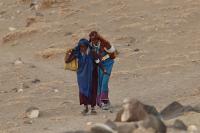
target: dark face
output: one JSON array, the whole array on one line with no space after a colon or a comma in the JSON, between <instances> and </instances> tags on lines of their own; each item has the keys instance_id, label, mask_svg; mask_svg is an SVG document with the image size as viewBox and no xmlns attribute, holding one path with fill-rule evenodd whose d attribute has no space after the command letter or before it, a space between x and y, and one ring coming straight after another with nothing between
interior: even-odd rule
<instances>
[{"instance_id":1,"label":"dark face","mask_svg":"<svg viewBox=\"0 0 200 133\"><path fill-rule=\"evenodd\" d=\"M93 44L97 44L99 40L98 37L98 33L95 31L94 31L89 34L90 40L92 43Z\"/></svg>"},{"instance_id":2,"label":"dark face","mask_svg":"<svg viewBox=\"0 0 200 133\"><path fill-rule=\"evenodd\" d=\"M98 39L96 38L91 38L92 45L93 44L97 44L98 43Z\"/></svg>"},{"instance_id":3,"label":"dark face","mask_svg":"<svg viewBox=\"0 0 200 133\"><path fill-rule=\"evenodd\" d=\"M86 54L87 48L85 45L80 45L80 52Z\"/></svg>"}]
</instances>

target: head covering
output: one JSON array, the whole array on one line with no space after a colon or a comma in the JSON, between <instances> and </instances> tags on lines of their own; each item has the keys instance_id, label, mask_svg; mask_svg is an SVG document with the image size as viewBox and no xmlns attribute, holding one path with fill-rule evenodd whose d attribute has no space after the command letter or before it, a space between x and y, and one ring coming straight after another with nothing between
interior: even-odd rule
<instances>
[{"instance_id":1,"label":"head covering","mask_svg":"<svg viewBox=\"0 0 200 133\"><path fill-rule=\"evenodd\" d=\"M74 55L78 58L81 56L80 47L82 45L88 47L90 47L90 44L88 40L84 38L80 39L77 45L73 50Z\"/></svg>"},{"instance_id":2,"label":"head covering","mask_svg":"<svg viewBox=\"0 0 200 133\"><path fill-rule=\"evenodd\" d=\"M88 40L83 38L81 39L80 39L78 43L78 47L81 47L79 46L83 45L87 47L91 45L90 44Z\"/></svg>"}]
</instances>

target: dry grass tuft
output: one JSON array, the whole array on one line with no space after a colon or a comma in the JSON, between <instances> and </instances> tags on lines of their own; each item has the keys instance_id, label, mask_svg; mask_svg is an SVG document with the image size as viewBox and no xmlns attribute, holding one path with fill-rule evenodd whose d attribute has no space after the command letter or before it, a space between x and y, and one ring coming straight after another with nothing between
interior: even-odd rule
<instances>
[{"instance_id":1,"label":"dry grass tuft","mask_svg":"<svg viewBox=\"0 0 200 133\"><path fill-rule=\"evenodd\" d=\"M30 26L34 23L36 23L36 17L29 17L28 19L27 17L26 23L26 27L29 27Z\"/></svg>"},{"instance_id":2,"label":"dry grass tuft","mask_svg":"<svg viewBox=\"0 0 200 133\"><path fill-rule=\"evenodd\" d=\"M42 9L49 8L54 4L56 3L56 0L42 0L41 3L40 9L41 8Z\"/></svg>"},{"instance_id":3,"label":"dry grass tuft","mask_svg":"<svg viewBox=\"0 0 200 133\"><path fill-rule=\"evenodd\" d=\"M26 29L18 31L12 32L9 33L2 38L3 43L4 43L16 40L20 38L24 37L37 32L38 30L34 28L26 28Z\"/></svg>"},{"instance_id":4,"label":"dry grass tuft","mask_svg":"<svg viewBox=\"0 0 200 133\"><path fill-rule=\"evenodd\" d=\"M48 48L44 50L36 53L36 55L38 55L45 59L48 59L56 56L60 54L62 54L67 50L60 48Z\"/></svg>"}]
</instances>

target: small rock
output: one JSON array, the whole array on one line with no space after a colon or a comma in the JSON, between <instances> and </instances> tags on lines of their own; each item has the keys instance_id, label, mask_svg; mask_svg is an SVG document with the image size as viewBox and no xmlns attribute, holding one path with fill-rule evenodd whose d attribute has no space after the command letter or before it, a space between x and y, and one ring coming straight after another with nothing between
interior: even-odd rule
<instances>
[{"instance_id":1,"label":"small rock","mask_svg":"<svg viewBox=\"0 0 200 133\"><path fill-rule=\"evenodd\" d=\"M21 58L18 58L14 63L14 65L20 65L24 63L22 61Z\"/></svg>"},{"instance_id":2,"label":"small rock","mask_svg":"<svg viewBox=\"0 0 200 133\"><path fill-rule=\"evenodd\" d=\"M65 36L69 36L73 34L72 32L69 32L65 33Z\"/></svg>"},{"instance_id":3,"label":"small rock","mask_svg":"<svg viewBox=\"0 0 200 133\"><path fill-rule=\"evenodd\" d=\"M35 84L40 82L42 82L38 79L36 79L31 82Z\"/></svg>"},{"instance_id":4,"label":"small rock","mask_svg":"<svg viewBox=\"0 0 200 133\"><path fill-rule=\"evenodd\" d=\"M108 120L104 123L112 129L115 130L117 130L117 126L113 121L109 120Z\"/></svg>"},{"instance_id":5,"label":"small rock","mask_svg":"<svg viewBox=\"0 0 200 133\"><path fill-rule=\"evenodd\" d=\"M17 92L23 92L23 89L18 89Z\"/></svg>"},{"instance_id":6,"label":"small rock","mask_svg":"<svg viewBox=\"0 0 200 133\"><path fill-rule=\"evenodd\" d=\"M94 123L90 122L87 122L86 125L88 126L90 126Z\"/></svg>"},{"instance_id":7,"label":"small rock","mask_svg":"<svg viewBox=\"0 0 200 133\"><path fill-rule=\"evenodd\" d=\"M19 10L16 11L18 15L19 14L22 12Z\"/></svg>"},{"instance_id":8,"label":"small rock","mask_svg":"<svg viewBox=\"0 0 200 133\"><path fill-rule=\"evenodd\" d=\"M188 132L191 133L199 133L198 130L198 129L195 125L192 125L188 126Z\"/></svg>"},{"instance_id":9,"label":"small rock","mask_svg":"<svg viewBox=\"0 0 200 133\"><path fill-rule=\"evenodd\" d=\"M36 16L43 17L44 15L42 13L38 12L36 12Z\"/></svg>"},{"instance_id":10,"label":"small rock","mask_svg":"<svg viewBox=\"0 0 200 133\"><path fill-rule=\"evenodd\" d=\"M36 66L34 65L30 65L30 68L36 68Z\"/></svg>"},{"instance_id":11,"label":"small rock","mask_svg":"<svg viewBox=\"0 0 200 133\"><path fill-rule=\"evenodd\" d=\"M102 117L105 119L108 117L105 115Z\"/></svg>"},{"instance_id":12,"label":"small rock","mask_svg":"<svg viewBox=\"0 0 200 133\"><path fill-rule=\"evenodd\" d=\"M0 93L8 93L8 91L0 91Z\"/></svg>"},{"instance_id":13,"label":"small rock","mask_svg":"<svg viewBox=\"0 0 200 133\"><path fill-rule=\"evenodd\" d=\"M55 93L60 92L56 89L54 89L54 91Z\"/></svg>"},{"instance_id":14,"label":"small rock","mask_svg":"<svg viewBox=\"0 0 200 133\"><path fill-rule=\"evenodd\" d=\"M179 103L175 101L176 102L173 102L166 107L160 112L161 116L165 119L169 119L174 118L183 114L184 112L184 106Z\"/></svg>"},{"instance_id":15,"label":"small rock","mask_svg":"<svg viewBox=\"0 0 200 133\"><path fill-rule=\"evenodd\" d=\"M28 118L32 118L30 119L34 118L38 118L39 116L39 112L40 114L39 108L35 107L31 107L27 109L26 112L26 117Z\"/></svg>"},{"instance_id":16,"label":"small rock","mask_svg":"<svg viewBox=\"0 0 200 133\"><path fill-rule=\"evenodd\" d=\"M31 120L28 120L24 121L24 124L32 124L34 122Z\"/></svg>"},{"instance_id":17,"label":"small rock","mask_svg":"<svg viewBox=\"0 0 200 133\"><path fill-rule=\"evenodd\" d=\"M134 52L139 52L141 50L137 48L135 50L134 48Z\"/></svg>"},{"instance_id":18,"label":"small rock","mask_svg":"<svg viewBox=\"0 0 200 133\"><path fill-rule=\"evenodd\" d=\"M29 88L30 88L29 85L28 85L24 83L22 84L22 88L26 88L24 89Z\"/></svg>"},{"instance_id":19,"label":"small rock","mask_svg":"<svg viewBox=\"0 0 200 133\"><path fill-rule=\"evenodd\" d=\"M184 122L178 119L176 120L175 121L173 125L174 128L181 130L187 130L187 127L184 123Z\"/></svg>"},{"instance_id":20,"label":"small rock","mask_svg":"<svg viewBox=\"0 0 200 133\"><path fill-rule=\"evenodd\" d=\"M9 31L15 31L16 29L17 28L11 27L9 27Z\"/></svg>"},{"instance_id":21,"label":"small rock","mask_svg":"<svg viewBox=\"0 0 200 133\"><path fill-rule=\"evenodd\" d=\"M17 88L13 88L11 91L17 92L19 90Z\"/></svg>"}]
</instances>

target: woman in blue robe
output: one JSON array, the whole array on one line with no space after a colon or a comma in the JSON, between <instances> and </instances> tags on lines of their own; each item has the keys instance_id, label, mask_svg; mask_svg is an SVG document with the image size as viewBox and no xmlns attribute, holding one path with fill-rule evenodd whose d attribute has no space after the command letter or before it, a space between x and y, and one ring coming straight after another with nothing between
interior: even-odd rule
<instances>
[{"instance_id":1,"label":"woman in blue robe","mask_svg":"<svg viewBox=\"0 0 200 133\"><path fill-rule=\"evenodd\" d=\"M96 71L94 67L94 60L96 60L94 56L92 54L90 45L88 40L84 39L81 39L78 44L78 46L74 48L71 52L71 54L66 62L67 63L71 61L75 58L79 59L78 60L78 61L77 80L79 88L79 93L80 105L84 105L85 108L84 109L82 112L82 114L87 114L89 111L88 105L91 105L91 114L96 114L95 108L96 104L97 88L97 78L98 78L95 72Z\"/></svg>"}]
</instances>

